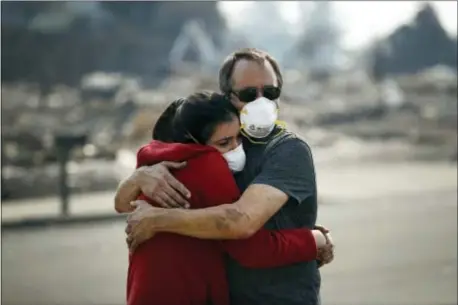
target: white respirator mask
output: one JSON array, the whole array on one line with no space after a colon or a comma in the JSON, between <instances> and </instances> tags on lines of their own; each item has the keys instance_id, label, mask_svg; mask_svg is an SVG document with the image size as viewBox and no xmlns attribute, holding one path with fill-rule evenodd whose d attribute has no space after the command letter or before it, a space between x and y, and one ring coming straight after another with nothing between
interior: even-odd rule
<instances>
[{"instance_id":1,"label":"white respirator mask","mask_svg":"<svg viewBox=\"0 0 458 305\"><path fill-rule=\"evenodd\" d=\"M229 166L229 167L232 172L239 172L243 170L246 162L246 156L241 143L239 146L238 146L234 149L223 154L224 159L226 160Z\"/></svg>"},{"instance_id":2,"label":"white respirator mask","mask_svg":"<svg viewBox=\"0 0 458 305\"><path fill-rule=\"evenodd\" d=\"M257 138L263 138L269 135L272 131L278 118L278 108L275 102L264 97L260 97L255 100L246 104L242 109L240 115L241 127L243 131L247 133L250 137Z\"/></svg>"}]
</instances>

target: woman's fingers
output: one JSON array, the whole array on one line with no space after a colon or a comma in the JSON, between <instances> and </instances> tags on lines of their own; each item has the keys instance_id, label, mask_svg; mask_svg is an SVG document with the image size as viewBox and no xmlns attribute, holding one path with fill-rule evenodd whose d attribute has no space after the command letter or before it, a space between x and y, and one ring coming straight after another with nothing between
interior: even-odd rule
<instances>
[{"instance_id":1,"label":"woman's fingers","mask_svg":"<svg viewBox=\"0 0 458 305\"><path fill-rule=\"evenodd\" d=\"M325 234L329 233L329 229L328 229L323 226L319 225L315 225L314 229L318 230L324 233Z\"/></svg>"}]
</instances>

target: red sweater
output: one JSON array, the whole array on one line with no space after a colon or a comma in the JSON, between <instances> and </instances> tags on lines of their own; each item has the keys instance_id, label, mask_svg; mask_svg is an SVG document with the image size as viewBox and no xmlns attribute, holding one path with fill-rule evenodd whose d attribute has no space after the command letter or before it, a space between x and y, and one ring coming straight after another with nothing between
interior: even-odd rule
<instances>
[{"instance_id":1,"label":"red sweater","mask_svg":"<svg viewBox=\"0 0 458 305\"><path fill-rule=\"evenodd\" d=\"M127 305L229 305L228 286L225 273L224 254L226 253L246 267L255 268L269 268L316 259L317 251L314 237L309 229L295 229L272 231L262 229L249 239L220 241L212 240L203 240L170 233L159 233L139 247L130 257L127 284ZM187 161L187 166L183 169L174 172L174 176L188 188L192 195L190 199L191 208L204 208L234 202L241 196L225 160L219 152L208 146L189 144L173 144L154 141L142 147L137 154L137 166L151 165L163 161ZM146 196L141 195L140 199L147 200L154 205Z\"/></svg>"}]
</instances>

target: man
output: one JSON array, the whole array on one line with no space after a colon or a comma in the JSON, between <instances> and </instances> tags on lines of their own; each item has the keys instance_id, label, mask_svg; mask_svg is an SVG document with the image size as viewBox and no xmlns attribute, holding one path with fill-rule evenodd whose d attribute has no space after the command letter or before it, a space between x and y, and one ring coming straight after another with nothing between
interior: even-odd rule
<instances>
[{"instance_id":1,"label":"man","mask_svg":"<svg viewBox=\"0 0 458 305\"><path fill-rule=\"evenodd\" d=\"M228 96L235 107L241 111L241 120L244 136L243 143L247 158L246 167L241 173L235 175L237 183L243 194L237 202L210 208L197 210L155 208L137 204L138 208L129 216L128 242L132 249L158 231L169 232L207 239L235 239L249 237L263 226L269 229L280 229L306 227L311 229L315 227L317 212L317 192L314 166L309 146L301 139L275 125L277 107L283 81L281 72L276 61L266 53L256 49L244 49L230 55L225 61L220 71L219 83L221 91ZM245 268L228 258L227 269L232 303L238 305L260 304L305 305L319 305L320 276L317 261L302 263L280 268L256 270ZM170 173L167 168L180 168L186 164L166 163L136 170L132 176L121 183L115 199L117 211L126 212L129 200L133 200L141 190L164 207L187 206L186 198L191 195ZM331 242L324 257L326 264L333 259Z\"/></svg>"}]
</instances>

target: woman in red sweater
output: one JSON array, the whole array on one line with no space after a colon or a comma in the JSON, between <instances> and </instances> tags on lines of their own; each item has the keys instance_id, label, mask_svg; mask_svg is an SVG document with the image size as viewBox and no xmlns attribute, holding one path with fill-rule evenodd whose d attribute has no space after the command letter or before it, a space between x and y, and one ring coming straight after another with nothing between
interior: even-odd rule
<instances>
[{"instance_id":1,"label":"woman in red sweater","mask_svg":"<svg viewBox=\"0 0 458 305\"><path fill-rule=\"evenodd\" d=\"M130 255L127 285L127 305L229 305L228 286L225 273L224 255L228 254L244 266L254 268L268 268L317 259L317 245L322 246L324 238L318 230L298 229L274 231L261 230L248 239L219 241L203 240L170 233L158 233L151 239L142 244ZM245 162L245 157L240 137L240 124L237 111L231 104L226 102L224 96L214 93L202 92L174 101L161 116L154 127L152 142L140 148L137 155L137 167L154 164L163 161L187 161L187 167L174 172L175 177L189 189L192 195L190 202L191 208L202 208L234 202L239 198L240 194L232 174L243 169ZM139 198L155 206L151 200L142 194Z\"/></svg>"}]
</instances>

